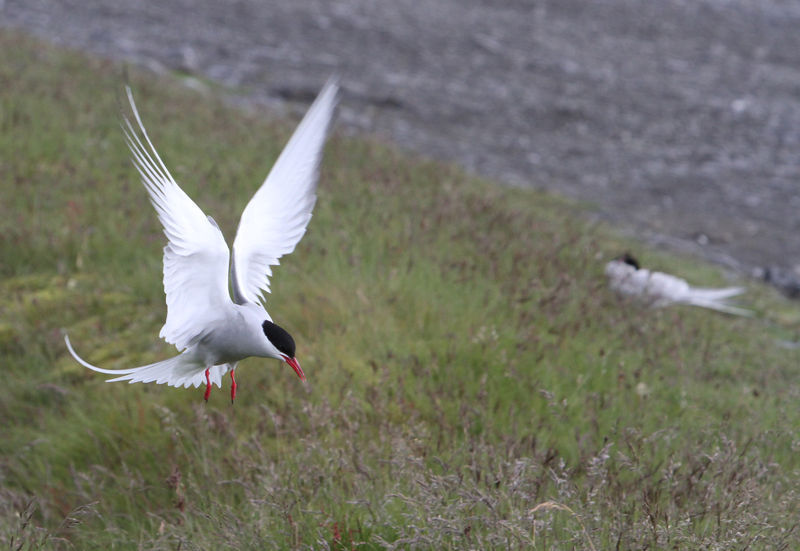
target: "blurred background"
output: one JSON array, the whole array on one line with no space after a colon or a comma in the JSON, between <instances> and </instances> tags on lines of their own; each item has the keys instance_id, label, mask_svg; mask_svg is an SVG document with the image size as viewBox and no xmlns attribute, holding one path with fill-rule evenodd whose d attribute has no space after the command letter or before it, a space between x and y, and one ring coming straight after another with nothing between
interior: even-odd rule
<instances>
[{"instance_id":1,"label":"blurred background","mask_svg":"<svg viewBox=\"0 0 800 551\"><path fill-rule=\"evenodd\" d=\"M517 186L544 188L594 204L593 213L654 244L703 256L741 272L762 275L769 265L791 273L800 263L800 156L800 2L789 0L598 0L508 0L501 2L474 0L345 0L239 1L6 0L2 6L0 26L23 29L48 40L163 72L178 72L197 77L188 81L195 86L222 85L235 101L276 104L310 100L329 74L341 73L345 94L339 128L375 134L418 154L457 162L471 171Z\"/></svg>"}]
</instances>

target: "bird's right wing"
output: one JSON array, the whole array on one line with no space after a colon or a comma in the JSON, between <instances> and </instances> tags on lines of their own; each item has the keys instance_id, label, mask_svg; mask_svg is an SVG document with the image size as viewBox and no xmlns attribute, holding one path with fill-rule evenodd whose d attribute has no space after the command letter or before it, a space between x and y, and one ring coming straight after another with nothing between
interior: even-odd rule
<instances>
[{"instance_id":1,"label":"bird's right wing","mask_svg":"<svg viewBox=\"0 0 800 551\"><path fill-rule=\"evenodd\" d=\"M304 234L315 203L318 172L326 137L337 101L338 85L335 78L328 81L298 126L264 182L244 209L233 245L233 262L231 266L231 277L234 300L238 303L263 301L263 291L269 292L269 278L271 274L271 265L277 265L281 256L292 252Z\"/></svg>"},{"instance_id":2,"label":"bird's right wing","mask_svg":"<svg viewBox=\"0 0 800 551\"><path fill-rule=\"evenodd\" d=\"M168 239L163 258L163 280L168 311L160 336L180 349L186 348L193 340L200 338L226 302L230 303L228 280L229 251L219 228L176 183L156 151L146 132L133 99L130 88L126 87L127 96L142 138L125 116L123 129L133 162L147 191Z\"/></svg>"}]
</instances>

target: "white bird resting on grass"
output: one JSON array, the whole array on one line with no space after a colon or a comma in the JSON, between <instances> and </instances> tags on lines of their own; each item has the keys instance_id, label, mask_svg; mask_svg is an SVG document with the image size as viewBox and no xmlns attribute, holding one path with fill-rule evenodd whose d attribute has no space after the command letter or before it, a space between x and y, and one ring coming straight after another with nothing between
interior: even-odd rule
<instances>
[{"instance_id":1,"label":"white bird resting on grass","mask_svg":"<svg viewBox=\"0 0 800 551\"><path fill-rule=\"evenodd\" d=\"M734 315L749 316L754 314L749 310L732 305L726 300L744 293L743 287L713 288L693 288L683 279L661 272L655 272L642 268L634 257L627 253L609 262L605 268L605 273L613 290L621 294L635 297L646 302L655 307L661 307L676 303L703 307Z\"/></svg>"},{"instance_id":2,"label":"white bird resting on grass","mask_svg":"<svg viewBox=\"0 0 800 551\"><path fill-rule=\"evenodd\" d=\"M163 281L167 305L167 317L159 335L182 352L177 356L145 366L125 369L103 369L90 364L78 356L65 334L68 351L81 365L98 372L117 376L109 381L150 382L184 387L206 385L204 399L208 400L212 384L222 387L222 377L229 371L231 375L231 401L235 399L237 385L234 375L238 361L251 356L279 359L289 364L304 382L306 377L295 356L295 342L288 332L273 322L263 305L264 291L269 292L270 266L279 264L279 257L292 252L304 234L315 203L319 168L326 138L338 99L338 83L332 78L323 88L296 129L265 180L243 211L233 245L232 258L220 229L177 184L160 158L148 136L135 105L130 88L125 88L139 132L125 116L123 128L132 159L161 222L168 240L163 256ZM229 293L229 272L233 301Z\"/></svg>"}]
</instances>

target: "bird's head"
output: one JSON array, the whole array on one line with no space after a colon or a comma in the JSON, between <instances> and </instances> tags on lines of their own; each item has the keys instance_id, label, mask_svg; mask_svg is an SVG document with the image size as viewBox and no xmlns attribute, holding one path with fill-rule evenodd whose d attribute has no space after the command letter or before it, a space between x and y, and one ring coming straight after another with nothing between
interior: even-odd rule
<instances>
[{"instance_id":1,"label":"bird's head","mask_svg":"<svg viewBox=\"0 0 800 551\"><path fill-rule=\"evenodd\" d=\"M640 269L640 265L636 258L631 254L629 252L625 252L624 254L619 257L614 260L616 260L631 266L636 270Z\"/></svg>"},{"instance_id":2,"label":"bird's head","mask_svg":"<svg viewBox=\"0 0 800 551\"><path fill-rule=\"evenodd\" d=\"M265 335L275 352L271 355L276 358L284 361L291 366L302 381L306 380L304 373L299 363L295 357L295 344L294 340L288 332L273 322L267 320L262 323L262 328Z\"/></svg>"}]
</instances>

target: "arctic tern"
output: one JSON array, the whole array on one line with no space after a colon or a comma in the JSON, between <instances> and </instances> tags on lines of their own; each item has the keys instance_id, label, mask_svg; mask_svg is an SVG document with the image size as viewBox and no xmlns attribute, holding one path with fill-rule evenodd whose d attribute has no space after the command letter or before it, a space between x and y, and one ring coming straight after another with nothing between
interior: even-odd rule
<instances>
[{"instance_id":1,"label":"arctic tern","mask_svg":"<svg viewBox=\"0 0 800 551\"><path fill-rule=\"evenodd\" d=\"M230 371L232 402L236 394L235 370L239 361L250 356L279 359L291 366L302 381L305 375L295 356L295 342L288 332L273 322L263 305L264 291L269 292L270 265L279 265L279 257L292 252L304 234L315 203L319 168L325 142L338 99L338 83L332 78L325 85L301 121L264 182L246 206L241 216L231 254L219 228L178 185L156 151L144 127L130 89L126 87L127 96L140 133L135 130L128 117L124 117L123 129L133 162L149 195L168 240L163 256L163 283L166 296L167 316L159 335L181 351L177 356L145 366L125 369L103 369L90 364L77 355L66 334L65 341L69 352L81 365L98 372L117 376L108 381L151 382L184 387L206 385L204 399L208 401L212 384L222 387L222 377Z\"/></svg>"},{"instance_id":2,"label":"arctic tern","mask_svg":"<svg viewBox=\"0 0 800 551\"><path fill-rule=\"evenodd\" d=\"M651 271L641 267L634 257L627 253L607 263L605 270L611 288L622 294L636 297L648 302L656 308L674 303L688 304L712 309L731 314L746 316L752 315L752 311L729 304L725 300L743 293L744 289L740 287L732 287L715 289L691 287L685 280L669 274Z\"/></svg>"}]
</instances>

